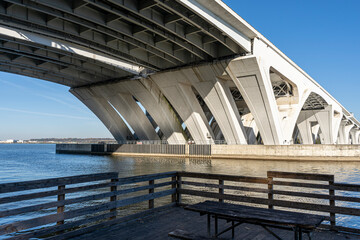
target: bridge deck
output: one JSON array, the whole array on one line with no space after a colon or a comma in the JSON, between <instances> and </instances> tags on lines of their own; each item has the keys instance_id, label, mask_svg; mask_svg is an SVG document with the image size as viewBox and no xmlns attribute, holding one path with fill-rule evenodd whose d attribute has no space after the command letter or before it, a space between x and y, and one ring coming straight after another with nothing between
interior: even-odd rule
<instances>
[{"instance_id":1,"label":"bridge deck","mask_svg":"<svg viewBox=\"0 0 360 240\"><path fill-rule=\"evenodd\" d=\"M176 229L180 229L206 236L206 216L201 216L197 213L185 210L181 207L172 207L145 217L139 218L119 224L103 228L97 230L74 238L77 240L90 239L94 240L99 239L105 239L109 240L116 239L170 239L167 234ZM247 224L243 224L235 229L236 239L276 239L259 226ZM315 231L312 239L327 240L356 239L360 239L360 236L356 235L332 232L328 231ZM284 239L293 239L293 233L286 230L273 229L277 234ZM226 224L224 220L219 222L220 229ZM231 232L223 235L224 238L231 237ZM304 233L304 239L308 239L307 238Z\"/></svg>"}]
</instances>

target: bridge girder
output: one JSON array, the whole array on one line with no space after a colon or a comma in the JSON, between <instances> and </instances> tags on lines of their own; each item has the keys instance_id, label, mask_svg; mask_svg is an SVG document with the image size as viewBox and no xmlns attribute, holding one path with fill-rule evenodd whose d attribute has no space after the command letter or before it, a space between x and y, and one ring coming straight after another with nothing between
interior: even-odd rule
<instances>
[{"instance_id":1,"label":"bridge girder","mask_svg":"<svg viewBox=\"0 0 360 240\"><path fill-rule=\"evenodd\" d=\"M187 136L199 143L212 143L222 138L229 144L292 144L295 136L300 136L304 143L314 143L317 136L325 143L359 143L360 122L315 81L271 43L220 1L196 0L42 0L2 0L0 4L0 70L42 79L71 87L71 92L76 96L98 116L118 141L140 138L149 139L159 139L165 137L170 143L184 143ZM137 104L141 104L146 109L144 116ZM132 124L135 129L128 129Z\"/></svg>"}]
</instances>

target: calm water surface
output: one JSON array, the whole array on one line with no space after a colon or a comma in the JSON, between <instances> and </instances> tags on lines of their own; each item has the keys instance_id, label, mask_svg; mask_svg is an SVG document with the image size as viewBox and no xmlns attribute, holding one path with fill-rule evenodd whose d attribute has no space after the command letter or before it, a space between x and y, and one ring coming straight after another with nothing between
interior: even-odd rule
<instances>
[{"instance_id":1,"label":"calm water surface","mask_svg":"<svg viewBox=\"0 0 360 240\"><path fill-rule=\"evenodd\" d=\"M265 177L268 170L316 173L334 174L336 182L360 183L360 164L351 162L296 162L274 161L242 160L217 160L204 159L148 158L140 158L113 156L81 155L63 154L55 154L55 145L51 144L38 145L26 144L0 144L0 183L32 180L53 177L60 177L73 175L97 173L114 171L119 172L119 177L125 177L129 176L179 170L198 172Z\"/></svg>"},{"instance_id":2,"label":"calm water surface","mask_svg":"<svg viewBox=\"0 0 360 240\"><path fill-rule=\"evenodd\" d=\"M208 159L160 158L143 158L85 155L55 154L55 145L51 144L47 145L15 144L10 145L4 144L0 144L0 183L4 183L75 175L107 172L114 171L119 172L119 177L123 177L146 174L170 171L187 171L248 176L254 176L265 177L268 170L314 173L335 174L335 182L343 182L360 184L360 164L352 162L303 162L269 161L245 160L212 160ZM347 217L337 216L337 222L345 222L347 226L360 227L360 222L358 217ZM0 225L6 223L17 220L15 216L5 221L0 221Z\"/></svg>"}]
</instances>

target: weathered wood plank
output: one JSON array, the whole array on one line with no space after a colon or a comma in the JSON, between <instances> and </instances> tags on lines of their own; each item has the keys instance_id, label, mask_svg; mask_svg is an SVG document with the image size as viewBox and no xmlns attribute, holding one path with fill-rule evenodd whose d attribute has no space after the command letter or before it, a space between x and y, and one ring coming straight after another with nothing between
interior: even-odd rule
<instances>
[{"instance_id":1,"label":"weathered wood plank","mask_svg":"<svg viewBox=\"0 0 360 240\"><path fill-rule=\"evenodd\" d=\"M334 175L322 174L303 173L287 172L272 171L268 171L267 174L268 177L279 178L298 179L309 180L328 181L334 180Z\"/></svg>"},{"instance_id":2,"label":"weathered wood plank","mask_svg":"<svg viewBox=\"0 0 360 240\"><path fill-rule=\"evenodd\" d=\"M318 212L323 212L327 213L332 212L339 214L343 214L356 216L360 216L360 209L354 209L356 208L334 206L306 203L297 202L281 200L270 200L263 198L251 197L245 196L241 196L225 194L221 194L213 192L209 192L199 191L187 189L180 189L179 192L183 194L198 196L208 198L212 198L216 199L223 198L224 200L228 200L242 202L250 203L267 205L272 204L275 206L290 208L315 211Z\"/></svg>"},{"instance_id":3,"label":"weathered wood plank","mask_svg":"<svg viewBox=\"0 0 360 240\"><path fill-rule=\"evenodd\" d=\"M289 191L281 190L271 190L259 188L246 187L238 186L224 185L222 189L237 190L249 192L258 193L270 194L269 193L281 195L290 196L302 197L319 199L330 200L342 201L351 202L360 202L360 198L355 197L339 196L330 196L327 194L308 193L302 192ZM222 186L215 184L201 183L197 182L181 181L185 185L202 187L215 188L213 189L218 188Z\"/></svg>"},{"instance_id":4,"label":"weathered wood plank","mask_svg":"<svg viewBox=\"0 0 360 240\"><path fill-rule=\"evenodd\" d=\"M110 210L116 206L116 202L108 202L110 203L101 204L97 205L69 211L35 218L27 220L20 221L9 224L7 224L0 226L0 235L19 231L35 227L52 223L59 221L68 219L81 216L86 214L90 214L102 211Z\"/></svg>"},{"instance_id":5,"label":"weathered wood plank","mask_svg":"<svg viewBox=\"0 0 360 240\"><path fill-rule=\"evenodd\" d=\"M165 210L175 206L175 205L176 204L172 203L163 206L147 210L127 216L100 223L92 226L81 228L79 229L74 231L70 231L63 234L50 237L46 238L46 240L57 240L68 239L75 236L81 235L85 233L91 232L97 229L104 227L108 227L112 225L122 223L127 221L136 219L155 213L155 212ZM116 237L116 239L120 239L122 238Z\"/></svg>"},{"instance_id":6,"label":"weathered wood plank","mask_svg":"<svg viewBox=\"0 0 360 240\"><path fill-rule=\"evenodd\" d=\"M250 192L263 193L269 193L269 190L264 188L247 187L230 185L223 185L207 183L196 182L188 181L182 181L183 186L184 185L202 187L213 188L215 189L220 188L232 190L237 190Z\"/></svg>"},{"instance_id":7,"label":"weathered wood plank","mask_svg":"<svg viewBox=\"0 0 360 240\"><path fill-rule=\"evenodd\" d=\"M334 226L322 224L321 226L320 224L320 228L330 230L330 229L336 231L340 231L349 233L353 233L360 234L360 229L346 227L340 226Z\"/></svg>"},{"instance_id":8,"label":"weathered wood plank","mask_svg":"<svg viewBox=\"0 0 360 240\"><path fill-rule=\"evenodd\" d=\"M65 210L65 204L62 204L57 206L57 213L63 213ZM58 202L64 202L65 198L65 194L58 194L57 197ZM58 186L58 190L60 191L65 189L65 185L60 185L62 186ZM62 220L57 222L57 225L64 224L64 220Z\"/></svg>"},{"instance_id":9,"label":"weathered wood plank","mask_svg":"<svg viewBox=\"0 0 360 240\"><path fill-rule=\"evenodd\" d=\"M142 217L140 221L123 222L112 226L103 228L86 234L83 234L77 237L68 237L68 239L81 240L89 240L87 239L97 240L108 239L106 240L125 239L168 239L168 233L179 228L191 232L206 236L206 216L201 216L197 212L187 211L177 207L163 212L154 212L147 217ZM248 224L242 224L235 229L235 240L250 239L256 239L260 240L271 239L275 239L267 232L259 226ZM358 239L358 236L326 231L315 231L312 239L323 240L341 240ZM293 235L289 230L275 229L271 229L283 239L293 239ZM224 229L232 224L219 219L219 229ZM231 231L221 236L226 239L231 239ZM308 239L304 233L303 239Z\"/></svg>"},{"instance_id":10,"label":"weathered wood plank","mask_svg":"<svg viewBox=\"0 0 360 240\"><path fill-rule=\"evenodd\" d=\"M296 226L307 229L313 229L317 227L325 218L322 216L312 214L293 212L280 210L268 209L226 203L222 203L210 201L203 202L185 207L185 209L207 214L213 214L219 217L224 217L225 219L241 221L253 223L265 223L270 224L290 226L294 227Z\"/></svg>"},{"instance_id":11,"label":"weathered wood plank","mask_svg":"<svg viewBox=\"0 0 360 240\"><path fill-rule=\"evenodd\" d=\"M167 172L165 173L153 174L137 176L133 177L121 178L118 179L120 180L116 183L119 185L129 184L134 183L143 182L147 181L160 179L174 177L172 176L176 176L177 172Z\"/></svg>"},{"instance_id":12,"label":"weathered wood plank","mask_svg":"<svg viewBox=\"0 0 360 240\"><path fill-rule=\"evenodd\" d=\"M327 194L308 193L291 191L279 190L271 190L259 188L249 187L236 186L230 185L226 185L222 186L223 189L236 190L244 191L248 192L259 193L269 194L269 193L282 195L289 196L303 197L319 199L330 200L342 201L353 202L360 202L360 198L355 197L339 196L330 196ZM182 184L185 185L202 187L215 188L213 189L222 187L217 184L202 183L198 182L182 181Z\"/></svg>"},{"instance_id":13,"label":"weathered wood plank","mask_svg":"<svg viewBox=\"0 0 360 240\"><path fill-rule=\"evenodd\" d=\"M61 194L66 194L71 193L80 192L97 189L110 187L115 185L113 183L107 182L109 183L104 183L88 185L84 186L78 187L67 188L63 190L58 190L44 191L33 193L20 195L1 198L0 199L0 204L3 204L13 202L28 200L33 199L46 197L51 196L55 196Z\"/></svg>"},{"instance_id":14,"label":"weathered wood plank","mask_svg":"<svg viewBox=\"0 0 360 240\"><path fill-rule=\"evenodd\" d=\"M19 182L12 183L0 184L0 193L4 193L22 191L42 188L53 187L61 185L65 185L81 183L95 181L105 180L113 178L118 176L118 173L114 172L110 172L108 173L104 173L84 175L73 176L69 177L55 178L39 180Z\"/></svg>"},{"instance_id":15,"label":"weathered wood plank","mask_svg":"<svg viewBox=\"0 0 360 240\"><path fill-rule=\"evenodd\" d=\"M182 194L197 196L208 198L220 199L221 198L225 200L228 200L242 202L246 202L250 203L267 205L269 204L269 200L264 198L258 198L254 197L242 196L226 194L221 194L214 192L207 192L194 190L186 189L178 189L179 193Z\"/></svg>"},{"instance_id":16,"label":"weathered wood plank","mask_svg":"<svg viewBox=\"0 0 360 240\"><path fill-rule=\"evenodd\" d=\"M292 182L282 181L273 181L274 186L275 185L287 186L300 187L307 188L324 189L332 189L335 187L323 184L307 183Z\"/></svg>"},{"instance_id":17,"label":"weathered wood plank","mask_svg":"<svg viewBox=\"0 0 360 240\"><path fill-rule=\"evenodd\" d=\"M151 186L154 186L155 183L154 180L150 180L149 183L149 185L150 189L149 187L148 193L150 194L154 193L154 187ZM150 209L154 208L154 199L150 199L148 203L148 208Z\"/></svg>"},{"instance_id":18,"label":"weathered wood plank","mask_svg":"<svg viewBox=\"0 0 360 240\"><path fill-rule=\"evenodd\" d=\"M204 173L184 172L178 172L179 176L193 178L201 178L205 179L222 180L239 182L258 183L262 183L267 184L267 178L253 177L237 176L231 175L211 174Z\"/></svg>"},{"instance_id":19,"label":"weathered wood plank","mask_svg":"<svg viewBox=\"0 0 360 240\"><path fill-rule=\"evenodd\" d=\"M63 231L68 229L72 229L88 223L97 222L111 217L116 216L116 212L111 212L92 217L88 217L84 219L68 223L64 223L63 225L57 225L43 229L31 232L18 235L7 239L8 240L23 240L35 237L41 237L47 235L49 235L56 232Z\"/></svg>"},{"instance_id":20,"label":"weathered wood plank","mask_svg":"<svg viewBox=\"0 0 360 240\"><path fill-rule=\"evenodd\" d=\"M135 192L145 190L152 188L157 188L166 186L170 186L174 182L172 181L168 181L170 182L166 182L155 184L152 186L144 186L128 189L109 192L81 197L64 200L51 202L42 204L34 205L32 206L13 209L2 211L0 213L0 217L4 217L19 214L30 212L32 212L53 207L57 207L67 205L89 201L103 199L109 197L114 197L118 195L121 195Z\"/></svg>"},{"instance_id":21,"label":"weathered wood plank","mask_svg":"<svg viewBox=\"0 0 360 240\"><path fill-rule=\"evenodd\" d=\"M170 195L171 195L177 192L176 191L175 189L169 189L171 190L166 190L154 193L138 196L126 199L124 199L116 201L116 206L117 208L126 206L142 202L154 199L159 198Z\"/></svg>"},{"instance_id":22,"label":"weathered wood plank","mask_svg":"<svg viewBox=\"0 0 360 240\"><path fill-rule=\"evenodd\" d=\"M168 236L173 238L185 240L220 240L225 238L212 237L209 237L196 234L186 231L179 229L177 229L168 233Z\"/></svg>"},{"instance_id":23,"label":"weathered wood plank","mask_svg":"<svg viewBox=\"0 0 360 240\"><path fill-rule=\"evenodd\" d=\"M339 183L334 183L333 186L333 190L348 191L353 191L360 192L360 185L355 184Z\"/></svg>"}]
</instances>

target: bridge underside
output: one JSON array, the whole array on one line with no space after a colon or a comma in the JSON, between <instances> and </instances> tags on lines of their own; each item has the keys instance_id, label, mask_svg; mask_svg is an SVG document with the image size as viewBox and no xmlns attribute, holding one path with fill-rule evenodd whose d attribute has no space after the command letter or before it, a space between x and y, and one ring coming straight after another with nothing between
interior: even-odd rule
<instances>
[{"instance_id":1,"label":"bridge underside","mask_svg":"<svg viewBox=\"0 0 360 240\"><path fill-rule=\"evenodd\" d=\"M71 87L70 92L86 105L104 124L118 141L135 140L164 140L171 144L185 143L190 140L200 144L226 143L231 144L255 144L278 145L299 143L308 144L320 143L327 144L359 144L360 123L328 93L281 52L219 1L195 0L60 0L53 1L4 0L0 3L0 71L24 75L57 83Z\"/></svg>"}]
</instances>

